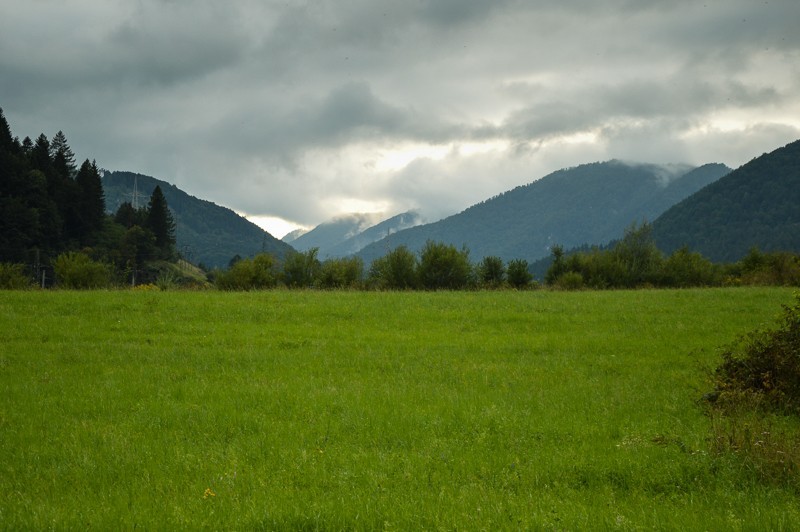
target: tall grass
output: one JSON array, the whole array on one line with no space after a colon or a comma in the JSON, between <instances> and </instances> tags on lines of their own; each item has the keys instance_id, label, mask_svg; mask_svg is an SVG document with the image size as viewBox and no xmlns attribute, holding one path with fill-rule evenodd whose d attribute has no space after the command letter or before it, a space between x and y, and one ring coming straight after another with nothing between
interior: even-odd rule
<instances>
[{"instance_id":1,"label":"tall grass","mask_svg":"<svg viewBox=\"0 0 800 532\"><path fill-rule=\"evenodd\" d=\"M582 528L781 529L800 521L795 492L784 485L763 484L744 471L734 455L712 453L710 422L696 402L705 390L704 370L717 362L718 348L739 334L772 320L792 291L773 288L678 291L429 293L271 292L0 292L0 435L0 527L8 529L76 528L373 529L571 529Z\"/></svg>"}]
</instances>

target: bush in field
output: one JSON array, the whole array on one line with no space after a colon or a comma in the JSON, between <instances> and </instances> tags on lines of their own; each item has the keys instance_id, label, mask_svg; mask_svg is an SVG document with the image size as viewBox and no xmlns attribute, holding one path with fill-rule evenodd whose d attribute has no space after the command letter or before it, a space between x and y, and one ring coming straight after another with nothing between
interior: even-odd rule
<instances>
[{"instance_id":1,"label":"bush in field","mask_svg":"<svg viewBox=\"0 0 800 532\"><path fill-rule=\"evenodd\" d=\"M418 288L418 279L417 275L418 261L416 255L404 246L399 246L382 257L376 259L371 263L368 275L368 283L372 288L394 290L406 290Z\"/></svg>"},{"instance_id":2,"label":"bush in field","mask_svg":"<svg viewBox=\"0 0 800 532\"><path fill-rule=\"evenodd\" d=\"M175 289L179 284L180 279L173 271L169 270L162 270L158 275L155 282L156 286L162 291L165 291Z\"/></svg>"},{"instance_id":3,"label":"bush in field","mask_svg":"<svg viewBox=\"0 0 800 532\"><path fill-rule=\"evenodd\" d=\"M4 263L0 263L0 289L13 289L11 290L29 288L31 285L31 280L25 273L25 268L23 264Z\"/></svg>"},{"instance_id":4,"label":"bush in field","mask_svg":"<svg viewBox=\"0 0 800 532\"><path fill-rule=\"evenodd\" d=\"M292 253L286 257L283 269L284 283L291 288L305 288L312 287L316 281L320 270L321 264L317 257L318 253L318 248L313 248L307 251Z\"/></svg>"},{"instance_id":5,"label":"bush in field","mask_svg":"<svg viewBox=\"0 0 800 532\"><path fill-rule=\"evenodd\" d=\"M512 259L507 266L506 274L509 285L517 289L527 288L533 280L533 276L528 269L528 262L523 259Z\"/></svg>"},{"instance_id":6,"label":"bush in field","mask_svg":"<svg viewBox=\"0 0 800 532\"><path fill-rule=\"evenodd\" d=\"M722 355L722 364L715 370L714 377L717 392L716 403L723 407L745 403L800 416L800 293L797 293L795 303L791 306L784 306L784 313L776 329L766 330L757 330L745 336L736 344L726 349Z\"/></svg>"},{"instance_id":7,"label":"bush in field","mask_svg":"<svg viewBox=\"0 0 800 532\"><path fill-rule=\"evenodd\" d=\"M454 290L466 288L472 280L473 273L467 250L458 250L452 245L439 242L427 241L421 252L418 273L420 282L423 288L431 290L447 289Z\"/></svg>"},{"instance_id":8,"label":"bush in field","mask_svg":"<svg viewBox=\"0 0 800 532\"><path fill-rule=\"evenodd\" d=\"M94 261L85 253L75 252L68 252L58 256L53 265L58 286L71 289L86 289L107 288L111 282L111 269L108 265Z\"/></svg>"},{"instance_id":9,"label":"bush in field","mask_svg":"<svg viewBox=\"0 0 800 532\"><path fill-rule=\"evenodd\" d=\"M215 283L218 288L224 290L246 290L267 289L277 286L278 276L275 259L270 254L260 254L251 259L241 259L237 261L226 271L217 273L215 277Z\"/></svg>"},{"instance_id":10,"label":"bush in field","mask_svg":"<svg viewBox=\"0 0 800 532\"><path fill-rule=\"evenodd\" d=\"M720 268L716 266L709 260L696 252L691 252L685 246L675 251L663 262L658 282L659 285L674 287L684 287L715 286L721 284L721 275Z\"/></svg>"},{"instance_id":11,"label":"bush in field","mask_svg":"<svg viewBox=\"0 0 800 532\"><path fill-rule=\"evenodd\" d=\"M756 248L752 248L742 260L729 267L730 273L743 284L754 285L769 285L800 286L800 256L785 252L762 253Z\"/></svg>"},{"instance_id":12,"label":"bush in field","mask_svg":"<svg viewBox=\"0 0 800 532\"><path fill-rule=\"evenodd\" d=\"M783 316L776 329L754 331L724 351L722 364L713 373L715 391L704 396L710 404L709 412L712 422L711 448L718 453L732 452L744 462L745 470L753 472L761 481L788 483L800 488L800 438L797 421L800 416L800 292L792 306L785 306Z\"/></svg>"},{"instance_id":13,"label":"bush in field","mask_svg":"<svg viewBox=\"0 0 800 532\"><path fill-rule=\"evenodd\" d=\"M345 258L334 258L323 261L320 268L318 279L318 286L321 288L333 289L340 288L358 288L362 285L364 268L362 259L356 257L349 257Z\"/></svg>"},{"instance_id":14,"label":"bush in field","mask_svg":"<svg viewBox=\"0 0 800 532\"><path fill-rule=\"evenodd\" d=\"M584 280L581 273L574 271L570 271L563 274L555 281L554 286L559 289L564 290L578 290L584 287Z\"/></svg>"},{"instance_id":15,"label":"bush in field","mask_svg":"<svg viewBox=\"0 0 800 532\"><path fill-rule=\"evenodd\" d=\"M494 256L486 256L477 267L478 280L482 286L494 288L502 286L506 278L506 268L501 258Z\"/></svg>"}]
</instances>

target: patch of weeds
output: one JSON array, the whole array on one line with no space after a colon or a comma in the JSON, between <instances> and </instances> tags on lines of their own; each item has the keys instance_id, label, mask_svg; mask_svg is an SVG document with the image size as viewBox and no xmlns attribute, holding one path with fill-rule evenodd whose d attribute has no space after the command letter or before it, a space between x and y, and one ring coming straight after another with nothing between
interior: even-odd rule
<instances>
[{"instance_id":1,"label":"patch of weeds","mask_svg":"<svg viewBox=\"0 0 800 532\"><path fill-rule=\"evenodd\" d=\"M800 447L799 426L795 423L787 424L782 415L769 415L765 417L763 412L747 409L734 413L728 412L723 414L718 410L712 410L711 416L712 422L710 442L711 452L718 455L731 453L738 457L743 469L762 481L772 484L788 485L800 489Z\"/></svg>"}]
</instances>

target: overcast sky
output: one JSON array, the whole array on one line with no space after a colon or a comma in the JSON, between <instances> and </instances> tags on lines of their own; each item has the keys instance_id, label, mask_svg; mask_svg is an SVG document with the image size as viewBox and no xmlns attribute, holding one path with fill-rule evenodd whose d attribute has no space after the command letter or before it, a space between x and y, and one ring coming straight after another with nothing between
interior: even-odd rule
<instances>
[{"instance_id":1,"label":"overcast sky","mask_svg":"<svg viewBox=\"0 0 800 532\"><path fill-rule=\"evenodd\" d=\"M735 167L800 137L800 3L796 0L347 0L290 1L116 0L0 0L0 103L15 135L34 137L63 130L78 159L93 158L105 169L133 171L166 180L195 195L253 217L277 217L267 227L278 238L293 225L312 226L343 212L400 212L415 208L433 220L564 167L615 158L643 162L700 164L717 161Z\"/></svg>"}]
</instances>

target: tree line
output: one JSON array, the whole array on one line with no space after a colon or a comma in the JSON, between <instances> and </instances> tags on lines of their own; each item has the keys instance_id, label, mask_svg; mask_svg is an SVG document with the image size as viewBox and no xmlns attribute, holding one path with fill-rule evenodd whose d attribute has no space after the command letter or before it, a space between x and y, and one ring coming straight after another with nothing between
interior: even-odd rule
<instances>
[{"instance_id":1,"label":"tree line","mask_svg":"<svg viewBox=\"0 0 800 532\"><path fill-rule=\"evenodd\" d=\"M209 275L217 288L225 290L243 290L266 289L282 286L290 288L406 290L532 289L542 286L565 290L588 289L676 288L746 285L777 285L800 286L800 256L786 252L761 252L755 247L742 259L734 263L717 264L683 246L667 256L658 249L652 237L652 226L645 224L629 226L622 239L604 248L596 247L567 253L560 245L552 248L552 261L541 283L534 279L526 260L516 259L505 262L497 256L484 257L476 264L470 262L468 249L429 240L418 255L403 245L376 259L366 268L359 257L335 258L319 261L317 249L291 254L282 263L267 254L233 261L227 270L213 272Z\"/></svg>"},{"instance_id":2,"label":"tree line","mask_svg":"<svg viewBox=\"0 0 800 532\"><path fill-rule=\"evenodd\" d=\"M225 290L246 290L274 288L280 286L291 288L405 290L459 290L479 288L529 288L533 282L526 260L513 260L506 263L498 257L485 257L477 264L471 264L468 249L440 242L428 241L418 256L403 245L372 261L367 269L360 257L318 259L318 248L289 254L282 263L269 254L259 254L252 258L233 260L227 270L210 272L211 281L219 288Z\"/></svg>"},{"instance_id":3,"label":"tree line","mask_svg":"<svg viewBox=\"0 0 800 532\"><path fill-rule=\"evenodd\" d=\"M0 263L6 264L4 270L11 272L9 264L26 265L30 276L46 278L50 271L50 282L57 267L63 272L93 270L89 284L101 284L107 276L109 282L135 274L153 260L175 260L175 224L161 189L156 187L146 206L135 208L129 203L123 204L113 216L106 213L100 170L95 161L87 159L79 165L64 133L59 130L50 140L43 132L35 139L13 137L8 122L0 108Z\"/></svg>"},{"instance_id":4,"label":"tree line","mask_svg":"<svg viewBox=\"0 0 800 532\"><path fill-rule=\"evenodd\" d=\"M716 263L683 245L667 256L658 248L654 239L652 226L647 223L631 225L625 232L624 237L605 248L597 247L567 253L559 246L552 247L552 261L544 280L546 284L559 288L572 289L586 288L603 289L652 287L678 288L691 287L709 287L731 285L777 285L800 286L800 256L789 252L776 251L765 253L754 247L741 259L732 263Z\"/></svg>"}]
</instances>

